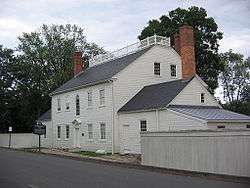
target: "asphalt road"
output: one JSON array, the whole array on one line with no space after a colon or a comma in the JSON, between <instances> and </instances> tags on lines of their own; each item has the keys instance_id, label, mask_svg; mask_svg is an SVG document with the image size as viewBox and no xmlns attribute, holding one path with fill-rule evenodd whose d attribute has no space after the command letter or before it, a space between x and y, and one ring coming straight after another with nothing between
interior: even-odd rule
<instances>
[{"instance_id":1,"label":"asphalt road","mask_svg":"<svg viewBox=\"0 0 250 188\"><path fill-rule=\"evenodd\" d=\"M220 181L216 180L178 175L174 175L144 170L127 168L90 162L81 161L52 156L34 154L11 150L0 149L0 188L58 188L56 187L65 188L83 187L94 188L100 188L104 187L111 188L131 188L135 187L152 188L160 187L165 188L174 188L178 187L189 188L217 188L231 188L250 187L249 185L237 183Z\"/></svg>"}]
</instances>

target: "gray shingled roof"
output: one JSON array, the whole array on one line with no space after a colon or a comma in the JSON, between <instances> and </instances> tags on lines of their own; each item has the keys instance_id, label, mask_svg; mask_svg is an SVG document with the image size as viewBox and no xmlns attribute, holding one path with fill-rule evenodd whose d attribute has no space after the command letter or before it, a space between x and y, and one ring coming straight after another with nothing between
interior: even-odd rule
<instances>
[{"instance_id":1,"label":"gray shingled roof","mask_svg":"<svg viewBox=\"0 0 250 188\"><path fill-rule=\"evenodd\" d=\"M43 121L47 121L51 120L51 109L50 109L47 111L38 118L38 120Z\"/></svg>"},{"instance_id":2,"label":"gray shingled roof","mask_svg":"<svg viewBox=\"0 0 250 188\"><path fill-rule=\"evenodd\" d=\"M246 122L250 122L250 116L245 115L236 113L231 111L225 110L221 108L213 106L194 106L176 105L171 106L173 105L169 106L169 110L170 109L177 112L194 117L205 120L209 122L229 121L231 122L235 121Z\"/></svg>"},{"instance_id":3,"label":"gray shingled roof","mask_svg":"<svg viewBox=\"0 0 250 188\"><path fill-rule=\"evenodd\" d=\"M157 84L146 86L139 91L134 97L121 108L118 112L124 112L142 110L154 109L163 108L167 106L180 92L194 77L191 77L193 78L183 80L183 79L172 81Z\"/></svg>"},{"instance_id":4,"label":"gray shingled roof","mask_svg":"<svg viewBox=\"0 0 250 188\"><path fill-rule=\"evenodd\" d=\"M88 68L81 73L64 84L51 93L51 95L64 92L65 91L69 91L73 90L78 87L81 86L99 83L99 82L106 81L110 79L116 74L122 70L135 60L146 52L150 49L150 47L144 49L120 58L115 59L98 65L91 67Z\"/></svg>"}]
</instances>

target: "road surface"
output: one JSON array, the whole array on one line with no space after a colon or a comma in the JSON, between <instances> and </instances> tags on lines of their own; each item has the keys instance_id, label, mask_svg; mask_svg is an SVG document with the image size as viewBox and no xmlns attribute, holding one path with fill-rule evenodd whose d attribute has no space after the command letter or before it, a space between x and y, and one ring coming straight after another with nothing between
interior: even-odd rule
<instances>
[{"instance_id":1,"label":"road surface","mask_svg":"<svg viewBox=\"0 0 250 188\"><path fill-rule=\"evenodd\" d=\"M249 185L237 183L220 181L216 180L197 177L192 177L180 175L174 175L144 170L127 168L90 162L45 155L40 155L36 154L4 149L0 149L0 188L74 188L74 187L78 188L82 187L87 188L100 188L104 187L111 188L131 188L135 187L152 188L175 188L179 187L192 188L217 188L241 188L250 187Z\"/></svg>"}]
</instances>

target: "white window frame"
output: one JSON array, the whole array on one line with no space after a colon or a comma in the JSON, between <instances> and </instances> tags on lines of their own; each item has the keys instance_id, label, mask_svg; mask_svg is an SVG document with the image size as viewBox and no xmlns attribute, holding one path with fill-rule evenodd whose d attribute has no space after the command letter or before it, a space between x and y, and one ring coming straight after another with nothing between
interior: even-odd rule
<instances>
[{"instance_id":1,"label":"white window frame","mask_svg":"<svg viewBox=\"0 0 250 188\"><path fill-rule=\"evenodd\" d=\"M59 124L57 127L57 140L60 140L61 138L61 126Z\"/></svg>"},{"instance_id":2,"label":"white window frame","mask_svg":"<svg viewBox=\"0 0 250 188\"><path fill-rule=\"evenodd\" d=\"M100 140L106 140L106 124L103 122L101 122L100 125ZM104 132L103 129L103 125L104 127Z\"/></svg>"},{"instance_id":3,"label":"white window frame","mask_svg":"<svg viewBox=\"0 0 250 188\"><path fill-rule=\"evenodd\" d=\"M70 137L70 127L71 126L67 125L65 127L65 140L68 140Z\"/></svg>"},{"instance_id":4,"label":"white window frame","mask_svg":"<svg viewBox=\"0 0 250 188\"><path fill-rule=\"evenodd\" d=\"M78 116L80 115L80 99L79 95L76 95L75 100L75 115Z\"/></svg>"},{"instance_id":5,"label":"white window frame","mask_svg":"<svg viewBox=\"0 0 250 188\"><path fill-rule=\"evenodd\" d=\"M93 105L93 95L92 91L88 91L87 93L88 107L92 107Z\"/></svg>"},{"instance_id":6,"label":"white window frame","mask_svg":"<svg viewBox=\"0 0 250 188\"><path fill-rule=\"evenodd\" d=\"M173 64L171 64L170 67L170 74L171 78L176 78L177 76L177 65ZM172 67L175 67L175 75L172 75Z\"/></svg>"},{"instance_id":7,"label":"white window frame","mask_svg":"<svg viewBox=\"0 0 250 188\"><path fill-rule=\"evenodd\" d=\"M61 98L59 96L57 99L57 112L61 112Z\"/></svg>"},{"instance_id":8,"label":"white window frame","mask_svg":"<svg viewBox=\"0 0 250 188\"><path fill-rule=\"evenodd\" d=\"M157 62L154 62L154 75L157 76L161 76L161 63ZM158 67L159 64L159 69L157 66L157 70L156 68L156 64Z\"/></svg>"},{"instance_id":9,"label":"white window frame","mask_svg":"<svg viewBox=\"0 0 250 188\"><path fill-rule=\"evenodd\" d=\"M200 96L200 103L204 104L205 102L205 93L201 93Z\"/></svg>"},{"instance_id":10,"label":"white window frame","mask_svg":"<svg viewBox=\"0 0 250 188\"><path fill-rule=\"evenodd\" d=\"M147 124L147 120L143 119L141 120L140 121L140 132L144 132L148 131ZM145 125L146 125L146 129L142 130L142 122L146 122Z\"/></svg>"},{"instance_id":11,"label":"white window frame","mask_svg":"<svg viewBox=\"0 0 250 188\"><path fill-rule=\"evenodd\" d=\"M103 88L101 89L99 89L99 100L100 104L99 102L100 106L104 106L105 104L105 89ZM102 92L103 90L103 94Z\"/></svg>"},{"instance_id":12,"label":"white window frame","mask_svg":"<svg viewBox=\"0 0 250 188\"><path fill-rule=\"evenodd\" d=\"M88 133L88 140L93 140L93 124L92 123L88 123L87 125Z\"/></svg>"}]
</instances>

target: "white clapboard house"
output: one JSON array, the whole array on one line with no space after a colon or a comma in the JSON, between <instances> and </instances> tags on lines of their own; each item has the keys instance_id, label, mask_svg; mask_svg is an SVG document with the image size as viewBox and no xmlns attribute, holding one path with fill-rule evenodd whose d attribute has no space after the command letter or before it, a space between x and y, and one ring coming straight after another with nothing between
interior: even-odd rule
<instances>
[{"instance_id":1,"label":"white clapboard house","mask_svg":"<svg viewBox=\"0 0 250 188\"><path fill-rule=\"evenodd\" d=\"M84 63L81 52L74 53L74 70L75 76L63 85L51 93L52 100L51 110L42 115L39 119L45 123L47 132L43 141L45 145L57 148L81 148L82 150L95 151L101 149L107 152L128 153L140 153L140 131L165 131L193 129L219 129L217 128L244 129L249 128L250 121L250 117L245 115L235 113L225 110L218 104L213 95L208 92L207 86L197 74L196 76L193 31L192 27L185 25L180 28L178 33L174 35L173 45L170 45L170 39L154 35L143 40L114 52L96 56L91 59L89 68L83 70Z\"/></svg>"}]
</instances>

